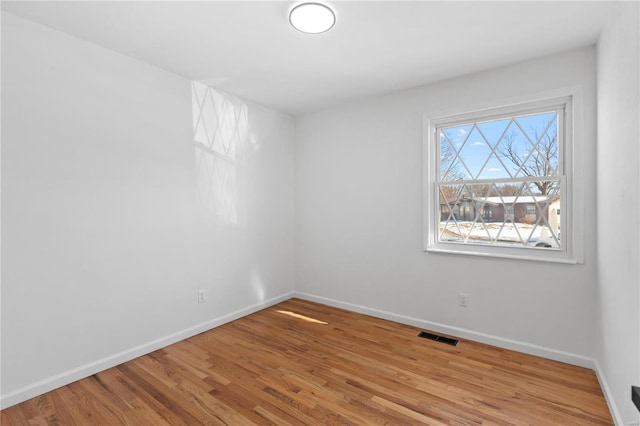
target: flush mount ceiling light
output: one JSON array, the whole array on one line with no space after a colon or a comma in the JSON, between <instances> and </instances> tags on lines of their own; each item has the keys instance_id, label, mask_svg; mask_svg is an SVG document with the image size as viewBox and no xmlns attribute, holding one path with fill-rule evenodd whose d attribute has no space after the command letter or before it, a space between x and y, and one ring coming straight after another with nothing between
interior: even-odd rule
<instances>
[{"instance_id":1,"label":"flush mount ceiling light","mask_svg":"<svg viewBox=\"0 0 640 426\"><path fill-rule=\"evenodd\" d=\"M311 3L303 3L296 6L289 12L289 21L294 28L302 32L307 33L314 34L326 32L334 26L336 19L333 10L328 6L323 4L310 2Z\"/></svg>"}]
</instances>

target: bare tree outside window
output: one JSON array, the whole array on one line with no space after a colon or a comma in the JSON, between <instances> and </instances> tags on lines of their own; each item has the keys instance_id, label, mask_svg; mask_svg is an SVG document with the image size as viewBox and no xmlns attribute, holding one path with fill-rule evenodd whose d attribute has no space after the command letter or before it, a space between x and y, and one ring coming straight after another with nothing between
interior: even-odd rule
<instances>
[{"instance_id":1,"label":"bare tree outside window","mask_svg":"<svg viewBox=\"0 0 640 426\"><path fill-rule=\"evenodd\" d=\"M499 155L511 162L527 176L537 177L538 176L554 176L558 174L558 146L557 125L555 121L547 128L542 130L539 128L531 129L532 134L532 138L535 143L529 154L524 156L518 152L518 146L515 142L516 136L514 132L511 132L504 137L504 141L500 144ZM554 181L539 181L533 183L537 188L541 195L557 194L558 190L558 183Z\"/></svg>"}]
</instances>

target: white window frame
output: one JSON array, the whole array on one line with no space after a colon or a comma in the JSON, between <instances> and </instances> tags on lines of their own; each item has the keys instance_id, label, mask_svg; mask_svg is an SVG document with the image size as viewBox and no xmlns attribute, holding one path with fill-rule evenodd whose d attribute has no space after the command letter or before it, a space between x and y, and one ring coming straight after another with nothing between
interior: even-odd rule
<instances>
[{"instance_id":1,"label":"white window frame","mask_svg":"<svg viewBox=\"0 0 640 426\"><path fill-rule=\"evenodd\" d=\"M465 112L451 110L433 114L424 114L423 161L423 189L424 247L425 252L456 254L562 263L581 264L584 260L584 184L583 165L584 155L582 130L583 126L583 102L582 87L576 86L497 102L485 103ZM561 208L561 222L562 244L560 249L548 250L530 247L511 247L445 242L439 242L440 201L437 187L440 177L439 137L436 133L436 128L472 121L490 120L506 115L514 115L547 108L556 110L559 105L564 111L564 119L559 121L558 133L563 132L562 143L558 145L559 155L558 161L562 187Z\"/></svg>"}]
</instances>

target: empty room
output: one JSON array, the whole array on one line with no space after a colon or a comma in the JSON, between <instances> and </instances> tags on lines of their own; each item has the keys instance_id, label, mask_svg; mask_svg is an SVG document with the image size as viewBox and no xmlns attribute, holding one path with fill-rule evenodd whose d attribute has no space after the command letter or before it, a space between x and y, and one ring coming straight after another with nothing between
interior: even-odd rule
<instances>
[{"instance_id":1,"label":"empty room","mask_svg":"<svg viewBox=\"0 0 640 426\"><path fill-rule=\"evenodd\" d=\"M1 250L0 421L2 425L315 425L640 425L640 1L1 1Z\"/></svg>"}]
</instances>

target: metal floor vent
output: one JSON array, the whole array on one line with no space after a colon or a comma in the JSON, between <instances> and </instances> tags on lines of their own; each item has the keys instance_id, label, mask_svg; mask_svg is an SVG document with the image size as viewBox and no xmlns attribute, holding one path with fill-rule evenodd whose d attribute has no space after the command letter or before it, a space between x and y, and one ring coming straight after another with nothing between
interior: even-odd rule
<instances>
[{"instance_id":1,"label":"metal floor vent","mask_svg":"<svg viewBox=\"0 0 640 426\"><path fill-rule=\"evenodd\" d=\"M444 343L449 345L456 346L458 342L458 340L430 333L428 333L423 331L419 333L418 337L424 338Z\"/></svg>"}]
</instances>

